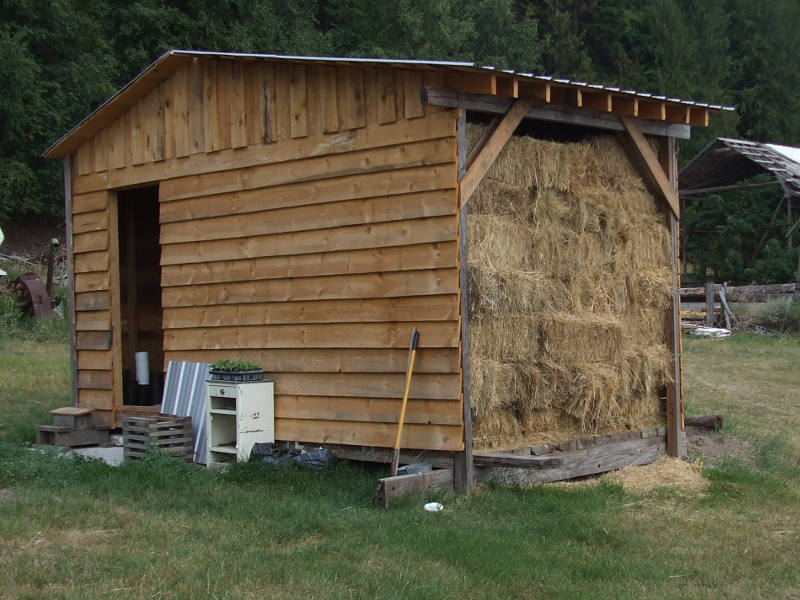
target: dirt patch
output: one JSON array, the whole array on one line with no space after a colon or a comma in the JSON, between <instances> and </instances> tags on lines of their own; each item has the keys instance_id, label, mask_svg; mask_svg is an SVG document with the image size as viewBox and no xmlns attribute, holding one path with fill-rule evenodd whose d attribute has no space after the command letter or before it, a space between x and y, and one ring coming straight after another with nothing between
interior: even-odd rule
<instances>
[{"instance_id":1,"label":"dirt patch","mask_svg":"<svg viewBox=\"0 0 800 600\"><path fill-rule=\"evenodd\" d=\"M9 489L4 488L0 488L0 501L2 501L10 497L11 495L11 490Z\"/></svg>"},{"instance_id":2,"label":"dirt patch","mask_svg":"<svg viewBox=\"0 0 800 600\"><path fill-rule=\"evenodd\" d=\"M725 458L730 457L749 462L753 459L753 448L749 442L726 434L697 427L686 427L688 452L690 459L699 458L712 466L721 463Z\"/></svg>"},{"instance_id":3,"label":"dirt patch","mask_svg":"<svg viewBox=\"0 0 800 600\"><path fill-rule=\"evenodd\" d=\"M0 254L7 256L19 257L39 264L49 245L51 238L57 238L62 243L58 255L64 255L66 251L65 236L65 228L63 223L49 221L36 217L16 218L14 222L5 221L0 223L5 238L0 248Z\"/></svg>"}]
</instances>

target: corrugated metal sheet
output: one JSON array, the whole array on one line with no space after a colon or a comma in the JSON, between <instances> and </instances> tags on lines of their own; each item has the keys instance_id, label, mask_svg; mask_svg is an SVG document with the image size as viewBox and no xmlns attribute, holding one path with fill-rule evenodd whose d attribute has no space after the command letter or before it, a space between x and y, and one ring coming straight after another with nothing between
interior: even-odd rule
<instances>
[{"instance_id":1,"label":"corrugated metal sheet","mask_svg":"<svg viewBox=\"0 0 800 600\"><path fill-rule=\"evenodd\" d=\"M178 361L169 361L162 402L162 413L178 416L191 416L192 422L194 463L206 464L206 421L205 417L206 409L206 388L205 383L209 376L210 364Z\"/></svg>"},{"instance_id":2,"label":"corrugated metal sheet","mask_svg":"<svg viewBox=\"0 0 800 600\"><path fill-rule=\"evenodd\" d=\"M720 186L732 185L761 173L771 173L784 189L785 193L800 198L800 167L796 159L800 159L800 148L768 144L743 139L717 138L710 143L687 165L680 171L681 193L686 197Z\"/></svg>"}]
</instances>

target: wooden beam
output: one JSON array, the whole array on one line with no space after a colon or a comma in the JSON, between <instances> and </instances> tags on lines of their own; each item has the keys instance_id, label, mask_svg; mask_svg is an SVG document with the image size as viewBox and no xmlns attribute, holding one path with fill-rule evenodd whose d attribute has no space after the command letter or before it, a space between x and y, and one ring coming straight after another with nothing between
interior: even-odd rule
<instances>
[{"instance_id":1,"label":"wooden beam","mask_svg":"<svg viewBox=\"0 0 800 600\"><path fill-rule=\"evenodd\" d=\"M666 105L664 102L656 101L639 101L638 105L639 113L639 117L658 121L662 121L666 120Z\"/></svg>"},{"instance_id":2,"label":"wooden beam","mask_svg":"<svg viewBox=\"0 0 800 600\"><path fill-rule=\"evenodd\" d=\"M624 115L635 118L639 116L639 99L632 96L615 96L613 100L613 109L615 113Z\"/></svg>"},{"instance_id":3,"label":"wooden beam","mask_svg":"<svg viewBox=\"0 0 800 600\"><path fill-rule=\"evenodd\" d=\"M493 96L498 94L497 78L496 74L453 71L448 71L445 75L445 86L450 89L460 92L479 94L487 94Z\"/></svg>"},{"instance_id":4,"label":"wooden beam","mask_svg":"<svg viewBox=\"0 0 800 600\"><path fill-rule=\"evenodd\" d=\"M98 305L108 307L108 301L110 300L112 331L118 333L112 337L111 353L112 367L112 383L111 426L116 427L121 424L121 420L118 421L119 415L124 403L122 369L122 328L120 268L119 227L119 205L118 192L107 192L109 212L109 254L110 276L110 292L107 292L105 297L98 297Z\"/></svg>"},{"instance_id":5,"label":"wooden beam","mask_svg":"<svg viewBox=\"0 0 800 600\"><path fill-rule=\"evenodd\" d=\"M477 467L505 467L539 469L545 469L562 466L566 462L561 457L554 455L537 456L502 453L483 453L474 455L474 465Z\"/></svg>"},{"instance_id":6,"label":"wooden beam","mask_svg":"<svg viewBox=\"0 0 800 600\"><path fill-rule=\"evenodd\" d=\"M464 492L471 490L474 482L474 471L472 459L472 430L470 392L470 363L469 352L470 348L469 327L469 290L468 285L469 281L467 257L467 212L459 196L459 223L458 227L459 301L460 339L459 343L460 353L461 394L463 437L464 447L462 451L454 453L454 486L457 491ZM459 107L457 125L458 155L458 182L462 180L466 173L472 155L468 156L466 131L467 127L465 109Z\"/></svg>"},{"instance_id":7,"label":"wooden beam","mask_svg":"<svg viewBox=\"0 0 800 600\"><path fill-rule=\"evenodd\" d=\"M612 112L612 94L607 92L598 92L582 91L582 107L588 109L595 110L601 112Z\"/></svg>"},{"instance_id":8,"label":"wooden beam","mask_svg":"<svg viewBox=\"0 0 800 600\"><path fill-rule=\"evenodd\" d=\"M696 126L709 127L709 109L699 108L691 108L690 115L689 124Z\"/></svg>"},{"instance_id":9,"label":"wooden beam","mask_svg":"<svg viewBox=\"0 0 800 600\"><path fill-rule=\"evenodd\" d=\"M500 96L517 99L519 95L518 79L515 77L497 77L497 95Z\"/></svg>"},{"instance_id":10,"label":"wooden beam","mask_svg":"<svg viewBox=\"0 0 800 600\"><path fill-rule=\"evenodd\" d=\"M485 460L490 463L476 468L476 478L480 481L490 481L502 484L520 484L561 481L615 470L626 466L650 464L665 454L665 441L663 436L654 436L590 447L585 449L540 456L504 456L502 461L511 466L495 466L498 461L490 457ZM557 465L545 466L543 459L558 461Z\"/></svg>"},{"instance_id":11,"label":"wooden beam","mask_svg":"<svg viewBox=\"0 0 800 600\"><path fill-rule=\"evenodd\" d=\"M510 138L514 131L522 120L530 107L530 101L522 100L516 100L493 132L491 137L470 165L460 184L462 208L467 203L472 194Z\"/></svg>"},{"instance_id":12,"label":"wooden beam","mask_svg":"<svg viewBox=\"0 0 800 600\"><path fill-rule=\"evenodd\" d=\"M680 211L680 204L676 189L671 183L661 166L655 153L643 134L636 121L632 118L620 115L619 118L624 127L627 134L627 139L630 143L626 144L640 172L653 193L661 197L667 204L675 217L679 219Z\"/></svg>"},{"instance_id":13,"label":"wooden beam","mask_svg":"<svg viewBox=\"0 0 800 600\"><path fill-rule=\"evenodd\" d=\"M467 221L467 215L466 206L462 203L459 213L459 274L460 294L459 299L460 319L461 389L462 413L462 423L464 431L464 449L454 455L455 489L460 492L466 492L470 491L474 482L474 475L472 449L472 430L470 388L471 375L470 358L469 299L469 287Z\"/></svg>"},{"instance_id":14,"label":"wooden beam","mask_svg":"<svg viewBox=\"0 0 800 600\"><path fill-rule=\"evenodd\" d=\"M71 156L67 155L63 160L64 180L66 239L66 249L68 284L68 304L69 354L71 379L71 406L78 407L78 382L76 336L76 310L74 276L73 242L72 238L73 232L72 223L73 219L72 208L72 163Z\"/></svg>"},{"instance_id":15,"label":"wooden beam","mask_svg":"<svg viewBox=\"0 0 800 600\"><path fill-rule=\"evenodd\" d=\"M668 345L673 357L673 381L667 385L666 412L667 424L666 423L667 450L670 457L687 458L686 440L683 421L684 415L682 379L682 344L680 314L680 298L679 293L680 281L678 257L679 253L679 222L676 214L667 215L672 244L671 262L673 281L672 303L667 313L665 332ZM660 140L660 155L659 172L665 175L671 188L678 191L677 146L673 137Z\"/></svg>"},{"instance_id":16,"label":"wooden beam","mask_svg":"<svg viewBox=\"0 0 800 600\"><path fill-rule=\"evenodd\" d=\"M519 93L518 97L524 99L536 100L544 103L549 104L551 100L551 87L550 83L542 82L532 82L522 80L524 81L519 81L518 88Z\"/></svg>"},{"instance_id":17,"label":"wooden beam","mask_svg":"<svg viewBox=\"0 0 800 600\"><path fill-rule=\"evenodd\" d=\"M396 476L379 479L377 494L378 504L383 508L388 508L391 502L406 495L431 490L453 490L453 471L449 469L439 469L424 473Z\"/></svg>"},{"instance_id":18,"label":"wooden beam","mask_svg":"<svg viewBox=\"0 0 800 600\"><path fill-rule=\"evenodd\" d=\"M616 114L593 112L564 106L544 105L537 104L530 107L525 117L531 119L554 122L613 131L624 131L624 127ZM454 108L460 106L466 110L491 114L506 114L514 101L509 99L484 95L461 93L451 90L424 88L422 94L424 103L435 106ZM639 118L636 122L643 134L648 135L674 137L678 139L689 139L691 127L686 125L652 121L642 110L646 103L639 101ZM524 82L520 82L520 99L527 98L524 92ZM553 104L559 104L555 98L555 91L560 88L554 87L551 91Z\"/></svg>"}]
</instances>

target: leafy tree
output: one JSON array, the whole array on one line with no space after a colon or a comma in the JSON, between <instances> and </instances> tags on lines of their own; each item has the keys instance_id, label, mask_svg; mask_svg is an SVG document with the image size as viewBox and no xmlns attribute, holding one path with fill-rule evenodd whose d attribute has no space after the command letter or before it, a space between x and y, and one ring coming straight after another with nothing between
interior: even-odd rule
<instances>
[{"instance_id":1,"label":"leafy tree","mask_svg":"<svg viewBox=\"0 0 800 600\"><path fill-rule=\"evenodd\" d=\"M687 235L687 256L702 280L707 273L717 280L726 280L736 284L763 283L782 283L794 280L797 263L797 249L789 250L785 244L786 218L779 215L772 228L767 229L770 218L780 201L782 194L775 185L761 189L747 189L728 191L723 194L705 196L689 204L682 214L682 225ZM758 248L765 228L768 233L765 246ZM754 182L770 181L768 176L759 176Z\"/></svg>"}]
</instances>

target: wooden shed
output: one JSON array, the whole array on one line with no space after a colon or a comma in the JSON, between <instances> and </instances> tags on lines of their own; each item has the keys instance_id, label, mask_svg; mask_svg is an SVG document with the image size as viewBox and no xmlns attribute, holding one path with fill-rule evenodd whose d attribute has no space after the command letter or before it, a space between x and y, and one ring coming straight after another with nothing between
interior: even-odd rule
<instances>
[{"instance_id":1,"label":"wooden shed","mask_svg":"<svg viewBox=\"0 0 800 600\"><path fill-rule=\"evenodd\" d=\"M534 136L568 139L578 133L605 131L619 136L659 205L672 241L672 287L677 289L677 201L676 139L689 138L690 126L706 126L711 111L726 108L577 82L449 62L300 57L173 50L165 54L51 147L44 156L64 159L66 210L73 295L70 304L74 405L91 408L104 423L119 427L121 413L158 411L158 405L144 407L133 395L134 352L147 350L156 381L171 360L211 362L225 357L256 360L276 381L276 439L357 447L390 447L394 440L412 325L420 330L420 348L402 447L443 453L456 459L456 479L463 484L472 478L466 206L468 201L516 129L527 127ZM673 295L663 320L664 339L672 354L673 376L662 397L669 453L679 456L682 412L677 295ZM488 125L469 153L466 127L468 120Z\"/></svg>"}]
</instances>

